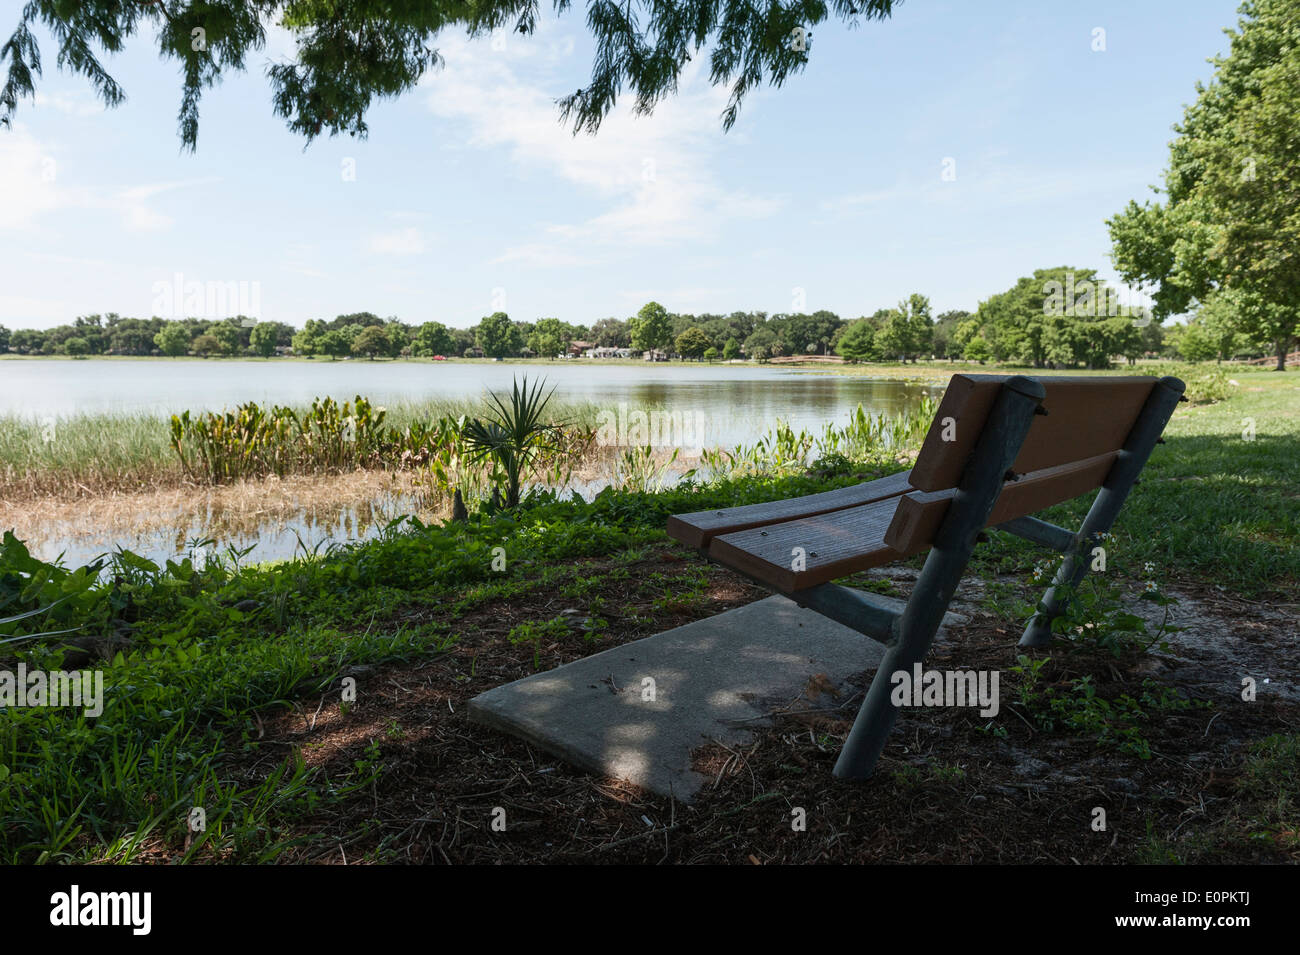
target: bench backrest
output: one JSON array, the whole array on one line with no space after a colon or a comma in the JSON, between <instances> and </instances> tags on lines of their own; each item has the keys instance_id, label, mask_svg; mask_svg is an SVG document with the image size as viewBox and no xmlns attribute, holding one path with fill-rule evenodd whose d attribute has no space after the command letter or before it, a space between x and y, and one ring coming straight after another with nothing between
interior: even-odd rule
<instances>
[{"instance_id":1,"label":"bench backrest","mask_svg":"<svg viewBox=\"0 0 1300 955\"><path fill-rule=\"evenodd\" d=\"M1048 413L1036 416L1012 468L1020 477L1005 483L988 522L990 526L1035 512L1101 487L1158 380L1145 377L1046 377L1038 379L1047 394L1041 405ZM884 542L906 555L927 550L945 515L1006 376L955 375L949 385L908 480L917 491L902 496Z\"/></svg>"},{"instance_id":2,"label":"bench backrest","mask_svg":"<svg viewBox=\"0 0 1300 955\"><path fill-rule=\"evenodd\" d=\"M1080 461L1121 449L1158 379L1145 377L1045 377L1037 379L1047 392L1042 406L1048 413L1035 418L1013 467L1020 474ZM955 375L950 382L911 473L910 484L921 491L934 492L956 487L1007 375Z\"/></svg>"}]
</instances>

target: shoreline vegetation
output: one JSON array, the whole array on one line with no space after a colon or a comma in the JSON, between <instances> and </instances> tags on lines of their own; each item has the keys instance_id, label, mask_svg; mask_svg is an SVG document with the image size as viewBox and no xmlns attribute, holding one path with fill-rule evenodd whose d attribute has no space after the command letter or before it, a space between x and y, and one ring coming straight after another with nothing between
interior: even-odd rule
<instances>
[{"instance_id":1,"label":"shoreline vegetation","mask_svg":"<svg viewBox=\"0 0 1300 955\"><path fill-rule=\"evenodd\" d=\"M669 545L663 529L668 514L771 500L845 486L905 467L925 428L894 419L874 426L872 441L814 449L791 434L736 457L716 475L658 489L610 488L589 501L538 490L511 510L479 505L458 522L393 521L376 540L338 545L271 564L248 564L234 551L158 563L121 550L83 568L36 560L13 534L0 544L0 656L31 671L90 668L104 675L103 711L93 721L76 708L9 708L0 724L0 859L10 862L243 862L323 859L346 843L349 856L394 861L424 845L406 821L373 818L377 794L425 793L425 809L447 822L469 812L501 759L518 760L524 745L465 724L463 701L486 687L754 599L752 586ZM1300 526L1295 455L1300 433L1300 377L1262 371L1245 377L1223 399L1179 407L1115 533L1112 574L1100 575L1052 650L1019 656L1007 635L1030 613L1038 588L1028 572L1051 573L1038 550L994 532L971 567L981 595L972 635L1018 702L994 725L944 724L952 745L935 736L940 762L920 769L892 750L882 763L882 782L866 788L833 787L826 795L855 814L892 791L915 792L920 772L960 803L990 789L971 775L1000 763L1006 744L1027 745L1026 726L1064 752L1109 753L1106 772L1162 792L1195 793L1216 770L1235 780L1233 814L1186 815L1183 795L1149 804L1145 824L1126 825L1103 857L1133 861L1296 861L1295 706L1281 701L1235 709L1222 720L1210 764L1152 756L1181 752L1231 700L1188 693L1161 661L1161 634L1126 609L1147 578L1184 593L1232 596L1237 618L1253 614L1244 600L1262 601L1282 612L1300 597ZM819 722L824 744L790 755L779 740L809 737L808 731L760 736L772 760L756 750L750 767L772 791L801 792L804 781L822 786L848 722ZM355 706L337 701L342 680L430 686L427 713L364 692ZM450 858L519 858L532 843L517 836L499 845L477 829L441 849ZM526 787L550 819L583 777L560 768ZM618 858L639 858L640 848L619 842L617 811L591 819L592 837L621 845ZM729 799L705 803L686 825L700 834L726 817ZM1045 518L1074 527L1088 506L1086 498L1053 508ZM1057 827L1034 830L1058 854L1081 851ZM1024 861L1044 851L1041 842L1020 852L1004 847L985 859ZM206 808L207 830L188 833L185 817L194 804ZM893 578L866 575L852 584L897 594ZM466 767L460 774L420 772L426 760ZM923 847L939 836L920 822L909 837ZM658 815L666 807L638 794L635 812ZM721 753L715 774L733 786ZM729 859L725 841L705 850ZM946 732L923 721L917 732Z\"/></svg>"},{"instance_id":2,"label":"shoreline vegetation","mask_svg":"<svg viewBox=\"0 0 1300 955\"><path fill-rule=\"evenodd\" d=\"M74 500L209 484L175 449L169 414L142 412L95 413L43 418L19 414L0 415L0 498L12 503L42 499ZM321 455L308 467L293 470L337 475L360 466L407 469L425 465L438 446L449 452L448 434L452 423L481 413L482 400L437 398L393 402L383 408L382 428L406 433L389 441L377 460L354 441L349 449L340 440L347 416L332 399L320 398L317 425L334 439L339 450L334 460ZM930 362L908 365L868 366L815 363L786 365L790 370L931 383L944 382L953 374L1072 374L1080 371L1030 371L1021 367L981 365L962 362ZM1252 375L1265 370L1250 366L1141 362L1130 368L1088 372L1092 374L1124 374L1175 375L1187 381L1189 398L1196 403L1223 399L1233 387L1228 373ZM558 403L550 409L551 418L573 430L572 440L589 438L577 465L592 466L611 453L589 439L598 422L601 408L595 401ZM276 410L245 405L251 418L228 425L246 427ZM310 405L281 409L281 415L304 421L313 415ZM534 360L509 362L543 375L550 361ZM190 427L214 414L179 411L179 416L190 415ZM459 464L459 455L444 454L444 471ZM373 416L376 406L366 400L367 414ZM239 409L225 409L224 416L239 415Z\"/></svg>"}]
</instances>

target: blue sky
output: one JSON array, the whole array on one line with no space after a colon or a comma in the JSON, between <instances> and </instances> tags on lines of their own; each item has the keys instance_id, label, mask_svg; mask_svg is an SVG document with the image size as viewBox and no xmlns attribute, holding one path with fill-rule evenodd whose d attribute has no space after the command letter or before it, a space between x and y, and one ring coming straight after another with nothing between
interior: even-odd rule
<instances>
[{"instance_id":1,"label":"blue sky","mask_svg":"<svg viewBox=\"0 0 1300 955\"><path fill-rule=\"evenodd\" d=\"M848 318L870 313L916 291L930 296L936 312L974 306L1036 268L1067 265L1111 274L1104 219L1159 181L1174 123L1236 20L1235 0L907 2L889 20L850 31L835 24L814 28L809 69L782 89L751 93L732 132L722 133L719 116L726 94L695 74L650 118L634 118L622 107L596 136L573 136L559 124L553 100L585 84L591 58L582 9L545 20L537 36L474 41L448 34L437 44L447 61L414 91L371 111L369 140L321 139L306 149L271 114L264 66L291 55L292 44L278 31L244 74L232 76L204 97L197 154L181 152L176 130L178 70L140 40L107 63L130 97L119 109L100 109L84 80L56 71L54 44L42 39L47 74L0 143L0 325L44 328L95 312L157 313L158 282L249 283L263 319L301 323L357 310L464 327L500 307L522 321L551 315L579 323L629 315L650 298L681 312L832 310ZM1095 29L1104 29L1105 51L1093 51Z\"/></svg>"}]
</instances>

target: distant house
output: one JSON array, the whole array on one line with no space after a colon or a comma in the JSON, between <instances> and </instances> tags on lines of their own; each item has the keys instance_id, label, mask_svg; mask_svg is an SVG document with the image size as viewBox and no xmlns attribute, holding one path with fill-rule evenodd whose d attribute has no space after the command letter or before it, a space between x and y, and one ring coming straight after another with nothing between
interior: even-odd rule
<instances>
[{"instance_id":1,"label":"distant house","mask_svg":"<svg viewBox=\"0 0 1300 955\"><path fill-rule=\"evenodd\" d=\"M581 356L586 352L596 347L594 342L579 340L575 340L569 343L568 350L569 357L577 357Z\"/></svg>"},{"instance_id":2,"label":"distant house","mask_svg":"<svg viewBox=\"0 0 1300 955\"><path fill-rule=\"evenodd\" d=\"M652 349L644 353L644 360L649 361L668 361L669 357L668 353L660 349Z\"/></svg>"},{"instance_id":3,"label":"distant house","mask_svg":"<svg viewBox=\"0 0 1300 955\"><path fill-rule=\"evenodd\" d=\"M621 348L609 346L599 346L587 350L584 354L584 357L601 359L624 358L630 357L634 354L632 349L628 348Z\"/></svg>"}]
</instances>

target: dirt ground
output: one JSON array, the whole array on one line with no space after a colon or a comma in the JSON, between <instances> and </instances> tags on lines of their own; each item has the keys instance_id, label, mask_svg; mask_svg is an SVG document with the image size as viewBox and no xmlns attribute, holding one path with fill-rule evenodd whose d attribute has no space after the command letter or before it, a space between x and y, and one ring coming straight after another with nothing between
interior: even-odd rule
<instances>
[{"instance_id":1,"label":"dirt ground","mask_svg":"<svg viewBox=\"0 0 1300 955\"><path fill-rule=\"evenodd\" d=\"M1004 704L995 726L968 709L904 709L873 779L859 784L835 781L830 772L861 695L836 698L812 684L741 749L706 743L695 753L696 767L714 779L690 807L576 770L525 744L467 721L466 701L491 687L757 599L765 594L723 568L702 564L665 545L598 591L632 623L613 621L597 641L576 629L537 648L506 639L516 623L549 620L583 606L583 600L542 593L487 604L457 618L435 607L415 619L444 620L461 638L450 651L430 658L348 671L358 682L358 701L343 712L336 690L261 715L263 733L255 749L236 758L235 775L261 779L295 749L330 779L343 781L362 759L378 760L384 771L373 785L301 821L296 834L307 838L284 861L452 863L619 862L805 863L809 862L1100 863L1157 861L1300 862L1295 832L1268 830L1255 820L1271 797L1243 789L1240 778L1247 744L1274 733L1295 733L1300 710L1297 608L1249 604L1205 585L1174 584L1176 632L1166 653L1056 652L1042 670L1038 687L1062 687L1088 675L1099 697L1140 696L1148 679L1172 688L1191 705L1154 712L1141 727L1150 758L1118 751L1090 733L1042 728L1016 701L1017 630L980 607L981 582L970 579L952 607L971 621L937 641L926 665L1000 670ZM700 574L708 575L700 598L667 605L644 581ZM913 571L889 570L898 594L906 594ZM1242 676L1256 678L1258 698L1241 700ZM587 577L607 568L593 561L576 570ZM1107 817L1104 832L1093 828L1100 807Z\"/></svg>"}]
</instances>

